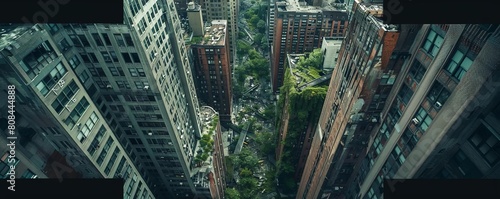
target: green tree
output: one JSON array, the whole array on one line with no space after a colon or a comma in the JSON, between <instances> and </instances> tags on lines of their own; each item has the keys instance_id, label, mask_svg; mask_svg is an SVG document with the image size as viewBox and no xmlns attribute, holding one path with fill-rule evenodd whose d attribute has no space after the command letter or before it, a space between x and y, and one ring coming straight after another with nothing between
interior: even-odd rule
<instances>
[{"instance_id":1,"label":"green tree","mask_svg":"<svg viewBox=\"0 0 500 199\"><path fill-rule=\"evenodd\" d=\"M252 177L252 171L247 168L243 168L240 172L240 175L242 178L247 177Z\"/></svg>"},{"instance_id":2,"label":"green tree","mask_svg":"<svg viewBox=\"0 0 500 199\"><path fill-rule=\"evenodd\" d=\"M263 154L268 154L272 152L274 148L274 138L272 133L268 132L263 132L259 133L255 133L256 137L255 140L258 145L259 145L260 151Z\"/></svg>"},{"instance_id":3,"label":"green tree","mask_svg":"<svg viewBox=\"0 0 500 199\"><path fill-rule=\"evenodd\" d=\"M265 33L266 23L264 20L259 20L256 25L256 26L259 30L259 31L263 33L264 31Z\"/></svg>"},{"instance_id":4,"label":"green tree","mask_svg":"<svg viewBox=\"0 0 500 199\"><path fill-rule=\"evenodd\" d=\"M234 188L227 188L225 191L225 197L228 199L240 199L241 197L239 192Z\"/></svg>"}]
</instances>

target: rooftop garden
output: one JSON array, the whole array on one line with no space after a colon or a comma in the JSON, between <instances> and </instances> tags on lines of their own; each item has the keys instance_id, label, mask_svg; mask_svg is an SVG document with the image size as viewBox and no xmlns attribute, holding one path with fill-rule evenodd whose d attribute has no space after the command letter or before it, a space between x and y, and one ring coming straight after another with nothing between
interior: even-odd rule
<instances>
[{"instance_id":1,"label":"rooftop garden","mask_svg":"<svg viewBox=\"0 0 500 199\"><path fill-rule=\"evenodd\" d=\"M213 137L218 124L219 120L218 116L214 116L212 120L209 125L207 133L203 134L200 140L199 141L200 145L200 149L197 154L194 160L200 164L203 162L207 161L208 157L212 154L214 148L213 147L214 142Z\"/></svg>"}]
</instances>

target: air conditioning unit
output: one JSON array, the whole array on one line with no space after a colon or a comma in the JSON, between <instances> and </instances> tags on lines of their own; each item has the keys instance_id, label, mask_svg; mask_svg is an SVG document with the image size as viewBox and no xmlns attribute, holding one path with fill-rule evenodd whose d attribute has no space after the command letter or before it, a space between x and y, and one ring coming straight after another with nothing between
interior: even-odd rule
<instances>
[{"instance_id":1,"label":"air conditioning unit","mask_svg":"<svg viewBox=\"0 0 500 199\"><path fill-rule=\"evenodd\" d=\"M105 86L107 87L105 88L109 88L109 89L113 87L109 84Z\"/></svg>"},{"instance_id":2,"label":"air conditioning unit","mask_svg":"<svg viewBox=\"0 0 500 199\"><path fill-rule=\"evenodd\" d=\"M149 86L144 86L144 89L147 90L149 89Z\"/></svg>"},{"instance_id":3,"label":"air conditioning unit","mask_svg":"<svg viewBox=\"0 0 500 199\"><path fill-rule=\"evenodd\" d=\"M148 132L148 135L151 136L154 134L152 132Z\"/></svg>"},{"instance_id":4,"label":"air conditioning unit","mask_svg":"<svg viewBox=\"0 0 500 199\"><path fill-rule=\"evenodd\" d=\"M413 118L412 121L415 125L418 125L420 121L416 118Z\"/></svg>"},{"instance_id":5,"label":"air conditioning unit","mask_svg":"<svg viewBox=\"0 0 500 199\"><path fill-rule=\"evenodd\" d=\"M76 98L74 98L70 100L74 103L76 103Z\"/></svg>"},{"instance_id":6,"label":"air conditioning unit","mask_svg":"<svg viewBox=\"0 0 500 199\"><path fill-rule=\"evenodd\" d=\"M130 128L134 127L130 124L130 125L127 126Z\"/></svg>"},{"instance_id":7,"label":"air conditioning unit","mask_svg":"<svg viewBox=\"0 0 500 199\"><path fill-rule=\"evenodd\" d=\"M442 105L438 100L435 104L435 105L437 108L441 108L442 106Z\"/></svg>"}]
</instances>

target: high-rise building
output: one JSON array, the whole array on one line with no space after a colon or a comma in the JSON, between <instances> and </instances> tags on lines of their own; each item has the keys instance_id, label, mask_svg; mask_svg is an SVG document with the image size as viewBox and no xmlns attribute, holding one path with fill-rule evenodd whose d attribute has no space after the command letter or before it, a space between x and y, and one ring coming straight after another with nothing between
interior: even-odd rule
<instances>
[{"instance_id":1,"label":"high-rise building","mask_svg":"<svg viewBox=\"0 0 500 199\"><path fill-rule=\"evenodd\" d=\"M275 0L269 0L269 6L267 16L267 28L268 38L268 42L270 46L273 46L272 41L273 43L274 34L274 30L275 22L274 24L275 18Z\"/></svg>"},{"instance_id":2,"label":"high-rise building","mask_svg":"<svg viewBox=\"0 0 500 199\"><path fill-rule=\"evenodd\" d=\"M162 185L152 182L152 176L145 173L141 167L136 164L126 145L121 144L119 136L115 134L115 128L106 121L106 115L101 112L99 103L95 103L92 96L86 91L85 84L92 80L87 72L76 73L73 69L82 64L79 57L75 55L76 49L67 46L67 41L57 33L62 31L58 25L0 25L2 32L0 39L0 85L5 92L0 92L4 100L0 105L0 110L5 113L12 113L12 115L2 115L0 119L2 123L1 129L3 133L0 139L1 146L0 177L5 178L11 173L10 166L15 166L16 178L124 178L126 182L124 186L124 198L158 198L154 190ZM14 147L7 145L14 142ZM6 101L13 98L13 102Z\"/></svg>"},{"instance_id":3,"label":"high-rise building","mask_svg":"<svg viewBox=\"0 0 500 199\"><path fill-rule=\"evenodd\" d=\"M277 125L278 129L277 136L276 159L282 165L288 165L279 167L282 168L289 166L294 169L287 171L279 171L282 180L285 176L292 176L295 182L299 182L311 147L312 140L321 110L322 105L326 95L328 85L326 79L321 79L320 72L320 63L317 66L305 65L307 59L318 59L317 61L321 62L321 57L316 57L312 58L312 55L296 54L288 54L287 59L285 81L284 85L281 89L278 104L278 110L281 110L278 117L278 121ZM321 55L321 51L317 51L314 56ZM319 81L316 83L310 83L315 81Z\"/></svg>"},{"instance_id":4,"label":"high-rise building","mask_svg":"<svg viewBox=\"0 0 500 199\"><path fill-rule=\"evenodd\" d=\"M25 80L21 85L29 84L33 92L49 104L45 117L62 119L60 133L72 137L76 149L85 149L91 146L105 152L90 157L90 161L105 162L121 153L128 154L131 165L136 167L133 178L128 178L125 185L126 195L135 198L140 191L134 192L136 188L149 187L156 198L184 198L211 197L211 186L207 186L208 176L206 170L199 169L199 165L195 158L198 140L202 137L203 125L200 120L200 111L187 50L183 41L181 25L172 0L139 1L135 0L125 1L125 24L43 24L41 32L49 37L50 45L44 44L38 47L43 38L26 34L30 40L21 47L34 46L37 50L33 51L33 55L10 61L25 72L20 72ZM44 54L50 47L58 49L51 55ZM103 132L105 136L109 135L114 139L103 139ZM51 61L51 68L46 68L45 63ZM105 123L103 129L95 125ZM30 63L22 66L23 59ZM52 60L62 61L61 66ZM13 43L11 48L15 48L19 44ZM206 178L200 178L200 171ZM64 149L71 147L63 145Z\"/></svg>"},{"instance_id":5,"label":"high-rise building","mask_svg":"<svg viewBox=\"0 0 500 199\"><path fill-rule=\"evenodd\" d=\"M199 97L202 101L215 109L219 113L221 121L231 122L232 103L231 80L230 54L229 45L229 40L226 20L217 20L211 22L211 27L207 27L205 33L204 37L200 38L199 42L191 45L191 48L194 60L194 64L195 80Z\"/></svg>"},{"instance_id":6,"label":"high-rise building","mask_svg":"<svg viewBox=\"0 0 500 199\"><path fill-rule=\"evenodd\" d=\"M323 37L343 37L348 23L348 17L344 7L338 6L333 6L329 4L322 6L309 6L304 2L300 2L296 0L288 0L286 1L275 2L274 31L271 52L271 75L273 92L279 92L279 88L283 85L284 69L287 54L298 54L312 51L313 49L320 48L322 43Z\"/></svg>"},{"instance_id":7,"label":"high-rise building","mask_svg":"<svg viewBox=\"0 0 500 199\"><path fill-rule=\"evenodd\" d=\"M203 19L207 22L211 22L215 20L227 20L227 23L229 38L230 59L230 63L233 64L236 57L236 47L238 36L238 22L239 4L239 0L199 0L199 3L202 7L203 15Z\"/></svg>"},{"instance_id":8,"label":"high-rise building","mask_svg":"<svg viewBox=\"0 0 500 199\"><path fill-rule=\"evenodd\" d=\"M459 179L468 178L500 178L500 130L498 126L500 105L498 98L500 94L500 60L497 55L500 48L500 29L498 25L488 24L475 25L469 24L434 24L424 25L419 30L411 48L410 55L403 66L386 101L386 105L381 115L380 124L375 128L369 143L369 149L356 179L350 186L349 198L381 198L384 178L396 179L429 178Z\"/></svg>"},{"instance_id":9,"label":"high-rise building","mask_svg":"<svg viewBox=\"0 0 500 199\"><path fill-rule=\"evenodd\" d=\"M393 62L402 62L407 53L408 46L406 41L411 39L411 35L416 34L413 25L404 25L400 26L384 25L381 20L382 14L382 8L377 6L366 7L362 2L354 6L353 15L339 53L337 64L333 71L329 88L322 111L312 145L297 194L297 198L315 198L322 197L322 187L331 188L335 191L344 188L343 184L348 182L361 159L370 137L370 130L375 127L380 119L380 112L391 89L399 69L395 66Z\"/></svg>"}]
</instances>

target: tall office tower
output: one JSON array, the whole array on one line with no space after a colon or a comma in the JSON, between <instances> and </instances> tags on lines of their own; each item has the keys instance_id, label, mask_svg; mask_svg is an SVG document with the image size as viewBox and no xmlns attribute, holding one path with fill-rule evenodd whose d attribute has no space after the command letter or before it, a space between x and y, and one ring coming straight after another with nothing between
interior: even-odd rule
<instances>
[{"instance_id":1,"label":"tall office tower","mask_svg":"<svg viewBox=\"0 0 500 199\"><path fill-rule=\"evenodd\" d=\"M202 4L203 14L203 18L206 22L210 22L216 20L227 20L228 28L229 39L230 59L230 63L233 64L236 57L236 47L238 36L238 22L239 4L239 0L199 0L201 6Z\"/></svg>"},{"instance_id":2,"label":"tall office tower","mask_svg":"<svg viewBox=\"0 0 500 199\"><path fill-rule=\"evenodd\" d=\"M323 55L323 64L321 68L322 70L327 71L333 71L337 63L338 59L338 54L339 54L343 39L342 37L324 37L323 40L321 47L321 51Z\"/></svg>"},{"instance_id":3,"label":"tall office tower","mask_svg":"<svg viewBox=\"0 0 500 199\"><path fill-rule=\"evenodd\" d=\"M197 182L202 186L209 187L210 189L210 194L211 198L216 199L224 198L226 182L225 179L225 168L223 160L224 156L224 151L222 137L221 127L218 113L212 108L208 106L201 106L200 116L203 124L202 137L198 142L196 159L198 160L199 167L196 169L199 169ZM208 176L208 182L205 180Z\"/></svg>"},{"instance_id":4,"label":"tall office tower","mask_svg":"<svg viewBox=\"0 0 500 199\"><path fill-rule=\"evenodd\" d=\"M278 105L278 110L282 110L278 117L278 126L276 154L276 160L280 162L279 181L289 181L286 177L291 177L295 182L299 182L308 156L311 143L326 94L328 86L327 81L330 75L326 75L325 78L321 78L320 74L321 60L321 51L316 51L314 55L294 54L288 54L285 79L284 85L281 89ZM315 62L319 65L306 65ZM286 171L280 168L291 167Z\"/></svg>"},{"instance_id":5,"label":"tall office tower","mask_svg":"<svg viewBox=\"0 0 500 199\"><path fill-rule=\"evenodd\" d=\"M156 196L160 198L190 198L206 196L208 188L197 184L199 170L194 157L197 141L201 135L201 124L199 118L199 108L187 50L183 41L181 26L173 1L141 1L131 0L125 2L125 25L100 24L62 25L63 31L58 31L53 36L69 47L66 56L76 60L81 60L82 64L74 67L74 71L82 77L86 77L84 87L99 108L105 120L109 123L142 175L147 175L147 184L154 188ZM62 28L59 24L54 28Z\"/></svg>"},{"instance_id":6,"label":"tall office tower","mask_svg":"<svg viewBox=\"0 0 500 199\"><path fill-rule=\"evenodd\" d=\"M283 84L284 72L284 68L287 54L298 54L312 51L313 49L321 47L323 37L333 37L331 36L343 37L348 23L346 11L342 8L327 5L320 7L306 5L305 2L299 2L296 0L288 0L281 2L275 2L275 23L273 44L271 52L271 73L273 92L277 93Z\"/></svg>"},{"instance_id":7,"label":"tall office tower","mask_svg":"<svg viewBox=\"0 0 500 199\"><path fill-rule=\"evenodd\" d=\"M316 133L313 138L312 145L298 191L297 198L316 198L322 195L322 186L327 194L330 189L340 191L349 180L357 167L365 150L370 137L370 130L376 126L385 101L391 89L399 69L394 63L402 62L412 37L415 33L413 25L404 25L399 27L384 25L381 20L383 7L373 6L366 7L362 2L353 7L354 14L352 19L349 23L348 31L341 48L337 65L333 71L329 88L319 121Z\"/></svg>"},{"instance_id":8,"label":"tall office tower","mask_svg":"<svg viewBox=\"0 0 500 199\"><path fill-rule=\"evenodd\" d=\"M101 113L99 104L92 101L93 96L85 90L86 86L90 81L88 73L79 72L75 74L74 67L82 65L75 49L69 47L66 39L56 32L61 32L58 25L8 25L0 27L1 32L0 41L0 85L2 89L1 96L5 101L0 102L0 109L3 113L0 119L2 134L0 138L1 147L0 177L4 178L11 173L10 166L15 166L16 177L21 178L124 178L126 182L124 186L124 198L159 198L151 190L155 188L146 182L151 178L142 172L125 146L120 143L119 136L115 135L116 129L105 120L106 115ZM15 141L15 147L7 145ZM6 102L14 97L15 102Z\"/></svg>"},{"instance_id":9,"label":"tall office tower","mask_svg":"<svg viewBox=\"0 0 500 199\"><path fill-rule=\"evenodd\" d=\"M365 159L357 182L353 183L351 198L382 198L382 179L441 178L450 179L473 178L500 178L500 140L499 115L500 105L498 98L500 94L500 59L498 55L500 48L500 29L498 25L486 24L477 25L465 24L459 25L437 24L422 26L412 46L409 59L403 64L403 68L395 81L382 115L380 126L374 129L375 133L369 145L370 149Z\"/></svg>"},{"instance_id":10,"label":"tall office tower","mask_svg":"<svg viewBox=\"0 0 500 199\"><path fill-rule=\"evenodd\" d=\"M201 39L199 43L192 44L191 48L194 59L194 64L195 80L199 98L205 103L212 107L218 112L219 112L221 121L231 122L232 103L231 80L231 69L229 61L229 43L227 27L227 20L217 20L211 22L211 27L206 27L205 36Z\"/></svg>"}]
</instances>

